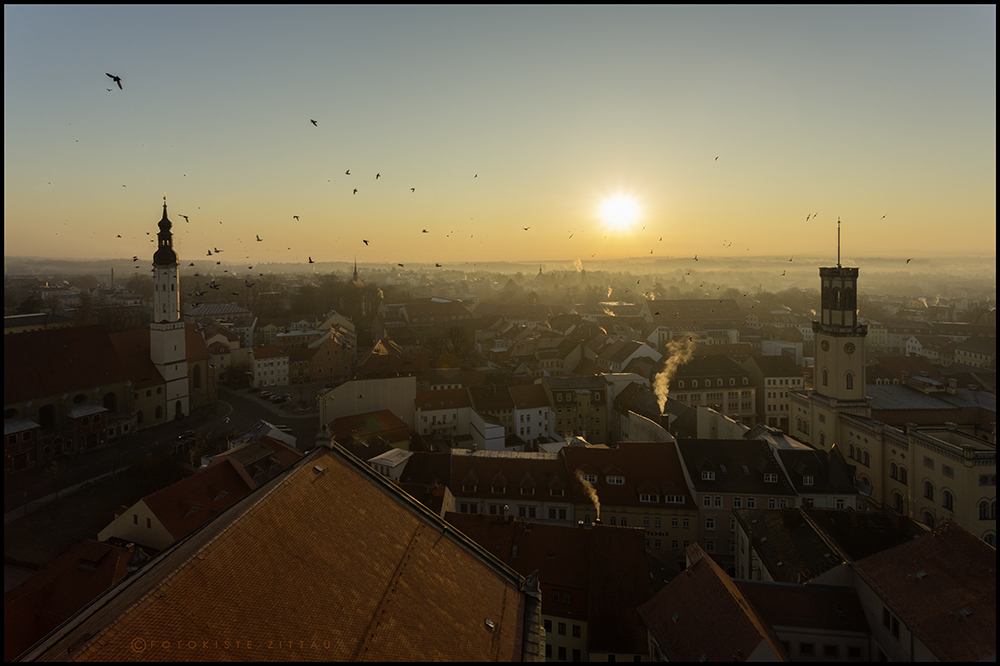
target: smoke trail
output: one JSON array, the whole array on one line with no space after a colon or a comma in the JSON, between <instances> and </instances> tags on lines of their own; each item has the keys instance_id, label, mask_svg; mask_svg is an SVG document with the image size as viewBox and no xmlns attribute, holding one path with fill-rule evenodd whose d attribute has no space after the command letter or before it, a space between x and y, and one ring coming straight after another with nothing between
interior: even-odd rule
<instances>
[{"instance_id":1,"label":"smoke trail","mask_svg":"<svg viewBox=\"0 0 1000 666\"><path fill-rule=\"evenodd\" d=\"M611 295L613 290L612 286L609 286L608 289L606 298L610 298Z\"/></svg>"},{"instance_id":2,"label":"smoke trail","mask_svg":"<svg viewBox=\"0 0 1000 666\"><path fill-rule=\"evenodd\" d=\"M686 363L692 359L695 346L694 338L689 336L681 340L671 340L666 346L666 359L664 369L656 375L654 382L654 389L661 413L664 414L670 383L680 365Z\"/></svg>"},{"instance_id":3,"label":"smoke trail","mask_svg":"<svg viewBox=\"0 0 1000 666\"><path fill-rule=\"evenodd\" d=\"M583 269L583 265L581 259L577 258L573 263L574 266L577 272L581 272Z\"/></svg>"},{"instance_id":4,"label":"smoke trail","mask_svg":"<svg viewBox=\"0 0 1000 666\"><path fill-rule=\"evenodd\" d=\"M597 520L599 520L600 510L600 504L597 493L593 485L586 481L581 471L577 470L575 474L576 478L580 481L583 486L585 491L595 507Z\"/></svg>"}]
</instances>

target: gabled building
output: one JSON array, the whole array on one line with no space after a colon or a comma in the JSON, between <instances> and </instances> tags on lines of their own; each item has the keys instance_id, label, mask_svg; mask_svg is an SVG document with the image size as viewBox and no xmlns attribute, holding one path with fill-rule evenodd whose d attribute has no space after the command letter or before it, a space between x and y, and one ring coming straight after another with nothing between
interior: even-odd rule
<instances>
[{"instance_id":1,"label":"gabled building","mask_svg":"<svg viewBox=\"0 0 1000 666\"><path fill-rule=\"evenodd\" d=\"M466 451L455 448L452 452L450 487L456 499L457 512L462 513L516 516L524 520L572 525L575 520L569 482L565 467L558 454L497 451Z\"/></svg>"},{"instance_id":2,"label":"gabled building","mask_svg":"<svg viewBox=\"0 0 1000 666\"><path fill-rule=\"evenodd\" d=\"M249 493L257 486L241 465L232 459L225 458L222 463L208 468L143 498L131 507L122 507L112 522L99 533L98 538L103 541L113 538L139 544L153 551L161 551L211 519Z\"/></svg>"},{"instance_id":3,"label":"gabled building","mask_svg":"<svg viewBox=\"0 0 1000 666\"><path fill-rule=\"evenodd\" d=\"M433 391L418 391L414 403L415 420L419 434L426 439L441 439L449 441L470 436L472 408L468 390L463 388Z\"/></svg>"},{"instance_id":4,"label":"gabled building","mask_svg":"<svg viewBox=\"0 0 1000 666\"><path fill-rule=\"evenodd\" d=\"M643 527L646 546L654 556L676 569L683 560L683 550L698 537L698 510L688 487L675 445L671 442L620 442L617 448L568 446L560 449L559 455L565 462L566 474L570 479L571 497L577 519L587 524L600 519L602 524L614 526Z\"/></svg>"},{"instance_id":5,"label":"gabled building","mask_svg":"<svg viewBox=\"0 0 1000 666\"><path fill-rule=\"evenodd\" d=\"M609 412L607 394L607 383L600 375L586 377L546 377L541 379L541 384L544 388L550 405L554 408L554 427L550 434L557 437L579 436L594 444L606 444L609 426L608 421Z\"/></svg>"},{"instance_id":6,"label":"gabled building","mask_svg":"<svg viewBox=\"0 0 1000 666\"><path fill-rule=\"evenodd\" d=\"M670 386L670 397L690 407L708 407L739 422L749 426L757 422L756 399L756 389L751 380L751 374L729 357L717 355L701 355L678 367Z\"/></svg>"},{"instance_id":7,"label":"gabled building","mask_svg":"<svg viewBox=\"0 0 1000 666\"><path fill-rule=\"evenodd\" d=\"M650 658L655 661L697 662L714 661L790 661L789 657L775 632L749 601L740 588L696 543L687 550L689 564L685 570L638 610L647 630Z\"/></svg>"},{"instance_id":8,"label":"gabled building","mask_svg":"<svg viewBox=\"0 0 1000 666\"><path fill-rule=\"evenodd\" d=\"M319 446L297 464L166 552L72 618L25 656L29 661L68 657L78 661L121 661L135 659L219 661L235 657L249 661L273 658L280 649L282 660L385 661L420 661L541 660L544 644L538 587L495 558L376 472L338 447ZM198 647L189 652L169 648L191 642ZM323 520L288 520L309 513ZM304 609L311 618L303 630Z\"/></svg>"},{"instance_id":9,"label":"gabled building","mask_svg":"<svg viewBox=\"0 0 1000 666\"><path fill-rule=\"evenodd\" d=\"M739 365L750 373L751 381L755 389L757 422L789 432L790 403L789 392L795 390L803 390L804 382L801 369L787 356L752 356Z\"/></svg>"}]
</instances>

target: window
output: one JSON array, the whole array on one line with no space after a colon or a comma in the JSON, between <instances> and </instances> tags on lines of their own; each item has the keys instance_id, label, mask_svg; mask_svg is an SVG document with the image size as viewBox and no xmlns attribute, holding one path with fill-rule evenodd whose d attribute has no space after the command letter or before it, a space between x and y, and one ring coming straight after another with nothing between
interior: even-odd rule
<instances>
[{"instance_id":1,"label":"window","mask_svg":"<svg viewBox=\"0 0 1000 666\"><path fill-rule=\"evenodd\" d=\"M584 474L583 476L584 480L591 484L596 484L597 482L597 476L594 474Z\"/></svg>"},{"instance_id":2,"label":"window","mask_svg":"<svg viewBox=\"0 0 1000 666\"><path fill-rule=\"evenodd\" d=\"M836 499L835 501L835 505L837 509L841 509L845 508L845 503L843 499Z\"/></svg>"},{"instance_id":3,"label":"window","mask_svg":"<svg viewBox=\"0 0 1000 666\"><path fill-rule=\"evenodd\" d=\"M558 636L559 635L565 636L566 634L566 623L564 622L558 622L557 629Z\"/></svg>"},{"instance_id":4,"label":"window","mask_svg":"<svg viewBox=\"0 0 1000 666\"><path fill-rule=\"evenodd\" d=\"M923 456L923 465L927 468L933 470L934 468L934 461L931 457Z\"/></svg>"},{"instance_id":5,"label":"window","mask_svg":"<svg viewBox=\"0 0 1000 666\"><path fill-rule=\"evenodd\" d=\"M707 508L710 508L712 503L712 497L707 495L703 497L703 506Z\"/></svg>"},{"instance_id":6,"label":"window","mask_svg":"<svg viewBox=\"0 0 1000 666\"><path fill-rule=\"evenodd\" d=\"M863 652L861 647L855 646L848 646L848 658L852 660L861 660L863 657Z\"/></svg>"},{"instance_id":7,"label":"window","mask_svg":"<svg viewBox=\"0 0 1000 666\"><path fill-rule=\"evenodd\" d=\"M564 490L562 489L551 489L549 494L553 497L563 497L564 495Z\"/></svg>"},{"instance_id":8,"label":"window","mask_svg":"<svg viewBox=\"0 0 1000 666\"><path fill-rule=\"evenodd\" d=\"M683 521L683 528L685 529L689 529L690 527L690 519L688 518L684 518ZM685 547L689 544L685 543Z\"/></svg>"},{"instance_id":9,"label":"window","mask_svg":"<svg viewBox=\"0 0 1000 666\"><path fill-rule=\"evenodd\" d=\"M933 501L934 497L934 487L931 481L924 481L924 497L929 500Z\"/></svg>"},{"instance_id":10,"label":"window","mask_svg":"<svg viewBox=\"0 0 1000 666\"><path fill-rule=\"evenodd\" d=\"M950 478L954 478L954 471L952 467L948 465L942 464L942 474L946 477Z\"/></svg>"},{"instance_id":11,"label":"window","mask_svg":"<svg viewBox=\"0 0 1000 666\"><path fill-rule=\"evenodd\" d=\"M713 471L703 471L701 476L702 480L715 480L715 472Z\"/></svg>"},{"instance_id":12,"label":"window","mask_svg":"<svg viewBox=\"0 0 1000 666\"><path fill-rule=\"evenodd\" d=\"M946 490L942 494L942 504L945 509L949 511L954 511L953 502L954 504L954 499L952 493Z\"/></svg>"},{"instance_id":13,"label":"window","mask_svg":"<svg viewBox=\"0 0 1000 666\"><path fill-rule=\"evenodd\" d=\"M854 376L852 372L847 372L845 379L845 388L849 390L853 389L854 385Z\"/></svg>"},{"instance_id":14,"label":"window","mask_svg":"<svg viewBox=\"0 0 1000 666\"><path fill-rule=\"evenodd\" d=\"M764 479L766 483L777 483L778 479L777 474L769 473L764 475Z\"/></svg>"},{"instance_id":15,"label":"window","mask_svg":"<svg viewBox=\"0 0 1000 666\"><path fill-rule=\"evenodd\" d=\"M644 516L646 517L643 517L643 527L649 527L650 525L650 520L648 516Z\"/></svg>"},{"instance_id":16,"label":"window","mask_svg":"<svg viewBox=\"0 0 1000 666\"><path fill-rule=\"evenodd\" d=\"M893 615L891 619L891 630L892 636L898 640L900 637L900 627L898 618Z\"/></svg>"},{"instance_id":17,"label":"window","mask_svg":"<svg viewBox=\"0 0 1000 666\"><path fill-rule=\"evenodd\" d=\"M572 651L573 660L571 661L578 662L582 661L582 657L581 652L579 649L573 649Z\"/></svg>"},{"instance_id":18,"label":"window","mask_svg":"<svg viewBox=\"0 0 1000 666\"><path fill-rule=\"evenodd\" d=\"M551 633L552 629L552 624L550 619L545 619L544 622L544 626L545 630L547 633Z\"/></svg>"},{"instance_id":19,"label":"window","mask_svg":"<svg viewBox=\"0 0 1000 666\"><path fill-rule=\"evenodd\" d=\"M608 485L625 485L625 480L623 476L614 475L612 476L607 476L607 481Z\"/></svg>"},{"instance_id":20,"label":"window","mask_svg":"<svg viewBox=\"0 0 1000 666\"><path fill-rule=\"evenodd\" d=\"M890 478L898 479L898 465L894 462L890 462L889 471Z\"/></svg>"},{"instance_id":21,"label":"window","mask_svg":"<svg viewBox=\"0 0 1000 666\"><path fill-rule=\"evenodd\" d=\"M706 519L706 530L715 530L715 517L709 515Z\"/></svg>"},{"instance_id":22,"label":"window","mask_svg":"<svg viewBox=\"0 0 1000 666\"><path fill-rule=\"evenodd\" d=\"M746 508L749 509L755 509L756 502L754 497L748 497L746 501Z\"/></svg>"},{"instance_id":23,"label":"window","mask_svg":"<svg viewBox=\"0 0 1000 666\"><path fill-rule=\"evenodd\" d=\"M566 660L566 647L564 647L560 646L559 648L558 646L558 658L561 662Z\"/></svg>"},{"instance_id":24,"label":"window","mask_svg":"<svg viewBox=\"0 0 1000 666\"><path fill-rule=\"evenodd\" d=\"M662 543L661 539L655 539L654 542L654 548L660 550L658 549L662 549Z\"/></svg>"},{"instance_id":25,"label":"window","mask_svg":"<svg viewBox=\"0 0 1000 666\"><path fill-rule=\"evenodd\" d=\"M472 492L472 493L476 492L477 485L467 485L463 484L462 487L462 491L465 492Z\"/></svg>"},{"instance_id":26,"label":"window","mask_svg":"<svg viewBox=\"0 0 1000 666\"><path fill-rule=\"evenodd\" d=\"M824 645L823 649L824 657L831 658L837 658L839 655L839 647L836 645Z\"/></svg>"},{"instance_id":27,"label":"window","mask_svg":"<svg viewBox=\"0 0 1000 666\"><path fill-rule=\"evenodd\" d=\"M803 486L812 486L814 483L814 477L811 475L806 475L804 476L803 477Z\"/></svg>"},{"instance_id":28,"label":"window","mask_svg":"<svg viewBox=\"0 0 1000 666\"><path fill-rule=\"evenodd\" d=\"M769 498L768 501L768 509L772 509L776 508L776 499L774 498Z\"/></svg>"},{"instance_id":29,"label":"window","mask_svg":"<svg viewBox=\"0 0 1000 666\"><path fill-rule=\"evenodd\" d=\"M522 495L534 495L534 488L522 487L520 490Z\"/></svg>"},{"instance_id":30,"label":"window","mask_svg":"<svg viewBox=\"0 0 1000 666\"><path fill-rule=\"evenodd\" d=\"M138 518L137 514L133 514L133 521L135 525L138 525Z\"/></svg>"},{"instance_id":31,"label":"window","mask_svg":"<svg viewBox=\"0 0 1000 666\"><path fill-rule=\"evenodd\" d=\"M824 368L822 371L822 382L823 386L828 386L828 371Z\"/></svg>"},{"instance_id":32,"label":"window","mask_svg":"<svg viewBox=\"0 0 1000 666\"><path fill-rule=\"evenodd\" d=\"M799 643L799 655L808 655L810 656L814 654L814 643ZM825 376L825 370L824 373Z\"/></svg>"},{"instance_id":33,"label":"window","mask_svg":"<svg viewBox=\"0 0 1000 666\"><path fill-rule=\"evenodd\" d=\"M649 503L654 503L658 502L658 495L652 494L640 494L640 502Z\"/></svg>"},{"instance_id":34,"label":"window","mask_svg":"<svg viewBox=\"0 0 1000 666\"><path fill-rule=\"evenodd\" d=\"M719 508L721 508L723 504L721 496L716 496L714 499L714 507Z\"/></svg>"},{"instance_id":35,"label":"window","mask_svg":"<svg viewBox=\"0 0 1000 666\"><path fill-rule=\"evenodd\" d=\"M899 475L898 479L901 484L907 485L907 471L905 467L899 466Z\"/></svg>"},{"instance_id":36,"label":"window","mask_svg":"<svg viewBox=\"0 0 1000 666\"><path fill-rule=\"evenodd\" d=\"M740 497L734 497L733 500L733 508L736 509L741 509L742 507L742 498Z\"/></svg>"},{"instance_id":37,"label":"window","mask_svg":"<svg viewBox=\"0 0 1000 666\"><path fill-rule=\"evenodd\" d=\"M893 492L893 510L897 513L904 514L904 502L902 496L897 492Z\"/></svg>"},{"instance_id":38,"label":"window","mask_svg":"<svg viewBox=\"0 0 1000 666\"><path fill-rule=\"evenodd\" d=\"M706 549L705 549L707 553L715 553L715 549L716 541L713 539L707 539L706 542Z\"/></svg>"},{"instance_id":39,"label":"window","mask_svg":"<svg viewBox=\"0 0 1000 666\"><path fill-rule=\"evenodd\" d=\"M581 636L581 626L577 624L573 624L572 627L572 636L575 638L580 638Z\"/></svg>"}]
</instances>

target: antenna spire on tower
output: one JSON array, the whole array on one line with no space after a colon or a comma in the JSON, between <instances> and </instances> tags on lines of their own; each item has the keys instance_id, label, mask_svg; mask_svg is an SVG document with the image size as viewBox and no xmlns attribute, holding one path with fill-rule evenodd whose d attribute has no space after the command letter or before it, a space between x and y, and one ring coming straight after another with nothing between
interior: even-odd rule
<instances>
[{"instance_id":1,"label":"antenna spire on tower","mask_svg":"<svg viewBox=\"0 0 1000 666\"><path fill-rule=\"evenodd\" d=\"M840 256L841 252L840 229L840 218L838 215L838 249L837 264L838 268L841 267L841 261Z\"/></svg>"}]
</instances>

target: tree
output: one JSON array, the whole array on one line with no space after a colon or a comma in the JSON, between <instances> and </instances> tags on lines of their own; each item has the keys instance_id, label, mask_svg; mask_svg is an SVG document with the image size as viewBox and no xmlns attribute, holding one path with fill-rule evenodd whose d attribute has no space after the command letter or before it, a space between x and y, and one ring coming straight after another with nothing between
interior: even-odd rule
<instances>
[{"instance_id":1,"label":"tree","mask_svg":"<svg viewBox=\"0 0 1000 666\"><path fill-rule=\"evenodd\" d=\"M15 314L31 314L41 312L44 306L43 300L36 296L30 296L22 302L16 309Z\"/></svg>"},{"instance_id":2,"label":"tree","mask_svg":"<svg viewBox=\"0 0 1000 666\"><path fill-rule=\"evenodd\" d=\"M462 326L456 325L447 330L446 337L450 351L462 361L467 359L474 349L474 341L468 330Z\"/></svg>"}]
</instances>

